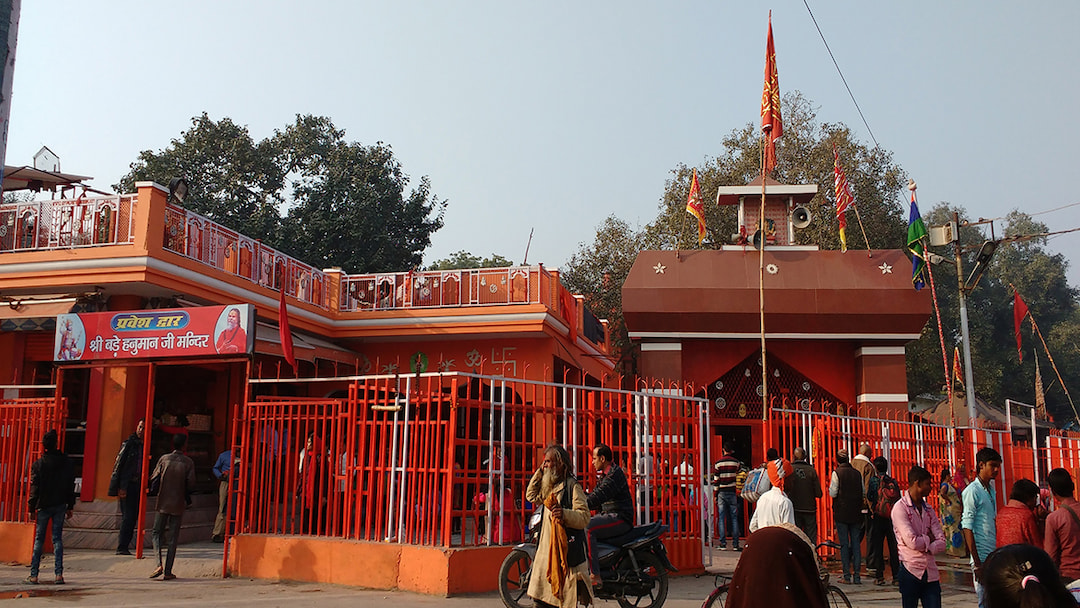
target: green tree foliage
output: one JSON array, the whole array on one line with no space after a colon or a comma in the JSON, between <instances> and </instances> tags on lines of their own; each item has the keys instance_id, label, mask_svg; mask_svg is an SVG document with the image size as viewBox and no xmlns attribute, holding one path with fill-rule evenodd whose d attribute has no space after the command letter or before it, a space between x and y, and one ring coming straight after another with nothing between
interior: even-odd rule
<instances>
[{"instance_id":1,"label":"green tree foliage","mask_svg":"<svg viewBox=\"0 0 1080 608\"><path fill-rule=\"evenodd\" d=\"M562 270L561 280L570 290L584 295L586 305L594 314L609 321L612 345L622 360L622 373L633 372L631 345L622 315L622 285L639 252L643 250L659 248L659 244L648 229L635 230L626 222L614 216L609 216L598 226L594 241L590 244L582 243Z\"/></svg>"},{"instance_id":2,"label":"green tree foliage","mask_svg":"<svg viewBox=\"0 0 1080 608\"><path fill-rule=\"evenodd\" d=\"M996 235L1006 236L977 285L967 296L975 391L982 398L999 405L1006 398L1035 403L1033 350L1038 347L1048 408L1057 421L1072 419L1072 411L1039 343L1025 323L1025 356L1022 364L1017 357L1013 330L1012 301L1013 287L1019 290L1039 323L1067 387L1080 394L1080 311L1077 307L1078 292L1066 282L1067 261L1060 255L1047 253L1045 237L1010 239L1015 236L1045 234L1047 227L1018 211L996 224ZM817 244L824 249L840 248L833 195L833 145L838 150L872 249L905 249L908 203L905 174L887 151L856 142L845 124L818 124L812 105L796 92L784 97L785 134L779 143L776 180L789 184L818 184L820 192L811 203L812 225L796 232L797 244ZM648 249L698 248L695 222L684 210L693 168L681 164L672 171L655 220L637 231L614 215L602 223L593 242L581 244L564 271L563 278L571 288L585 295L588 306L611 321L614 339L626 359L632 352L621 313L621 287L639 251ZM757 122L732 131L723 141L723 151L696 168L706 207L708 234L702 248L715 248L728 243L737 231L736 207L719 207L712 201L720 185L745 185L759 176L761 150ZM907 345L909 394L941 393L946 378L936 319L932 314L919 339ZM945 261L932 267L950 373L954 348L961 345L957 273L952 246L933 249ZM928 226L945 224L960 214L964 280L972 270L978 250L990 234L988 224L963 225L971 219L962 207L941 203L922 214ZM848 245L852 250L867 247L854 213L848 213Z\"/></svg>"},{"instance_id":3,"label":"green tree foliage","mask_svg":"<svg viewBox=\"0 0 1080 608\"><path fill-rule=\"evenodd\" d=\"M113 188L119 192L134 192L135 182L154 181L167 185L173 177L184 177L188 183L189 192L183 206L248 236L275 243L278 223L278 207L283 201L285 172L280 165L278 151L269 140L255 142L245 126L238 125L227 117L215 122L205 113L192 119L192 126L161 151L143 150L128 172Z\"/></svg>"},{"instance_id":4,"label":"green tree foliage","mask_svg":"<svg viewBox=\"0 0 1080 608\"><path fill-rule=\"evenodd\" d=\"M370 146L344 140L344 131L336 129L329 118L298 114L295 122L262 141L255 142L246 128L227 118L214 122L205 114L192 119L192 126L162 151L143 151L114 189L132 192L136 181L151 180L166 184L174 176L185 177L191 190L183 205L223 225L268 244L317 267L340 266L348 272L400 271L418 266L434 232L442 226L445 203L432 194L429 180L424 176L415 187L407 191L410 180L388 146L380 142Z\"/></svg>"},{"instance_id":5,"label":"green tree foliage","mask_svg":"<svg viewBox=\"0 0 1080 608\"><path fill-rule=\"evenodd\" d=\"M795 232L796 244L816 244L825 249L840 249L833 191L833 146L838 150L872 249L899 248L906 234L905 176L901 168L892 161L892 154L878 147L870 148L854 139L848 127L842 124L818 123L813 105L797 91L786 94L783 101L784 134L778 143L778 166L772 177L784 184L818 184L820 193L808 204L813 218L810 226ZM732 235L737 234L737 206L720 207L714 203L717 187L748 184L760 176L761 139L758 123L752 122L731 132L722 142L724 150L719 156L707 159L697 172L706 210L707 237L700 248L715 249L732 242ZM649 229L666 248L675 248L677 238L680 249L698 249L696 221L685 210L692 172L692 167L680 165L673 170L660 203L660 213ZM847 236L849 249L867 247L854 212L849 210Z\"/></svg>"},{"instance_id":6,"label":"green tree foliage","mask_svg":"<svg viewBox=\"0 0 1080 608\"><path fill-rule=\"evenodd\" d=\"M833 180L833 144L840 152L873 248L899 248L907 232L901 189L905 177L888 153L878 148L871 149L853 140L850 131L843 125L818 124L812 105L796 91L784 97L785 132L778 151L777 181L790 184L819 183L821 193L811 202L812 225L796 234L799 243L816 243L825 248L840 248L831 187ZM591 310L609 319L615 343L627 358L630 346L621 311L621 287L638 253L644 249L657 249L698 248L696 221L685 212L692 171L691 167L678 165L667 182L656 219L637 231L614 215L600 225L594 243L581 245L568 264L564 276L569 286L584 295ZM731 242L731 236L737 232L737 210L735 206L718 207L713 200L720 185L745 185L760 174L760 139L757 123L749 123L724 137L722 153L696 168L706 210L707 236L702 248L715 248ZM851 248L864 247L854 216L849 217L848 242Z\"/></svg>"},{"instance_id":7,"label":"green tree foliage","mask_svg":"<svg viewBox=\"0 0 1080 608\"><path fill-rule=\"evenodd\" d=\"M1013 316L1013 291L1018 289L1042 330L1067 387L1080 387L1080 365L1075 364L1075 338L1080 336L1080 315L1076 304L1077 290L1069 286L1066 279L1067 262L1062 255L1047 253L1045 237L1034 236L1047 232L1047 227L1021 212L1013 210L994 228L1002 241L985 272L967 295L967 301L973 375L976 395L989 402L1001 404L1006 397L1034 405L1034 351L1038 350L1048 409L1056 421L1066 421L1074 417L1071 407L1047 360L1041 341L1030 332L1030 321L1023 325L1024 361L1020 363L1016 349ZM909 394L942 393L945 377L936 321L932 316L919 339L907 346ZM956 273L954 248L950 246L931 249L946 260L932 267L950 370L954 348L960 348L962 358L962 334L959 321L959 290ZM989 224L964 225L970 222L964 209L942 203L923 215L928 226L942 225L952 220L954 212L959 214L964 279L971 286L976 257L983 243L990 238Z\"/></svg>"},{"instance_id":8,"label":"green tree foliage","mask_svg":"<svg viewBox=\"0 0 1080 608\"><path fill-rule=\"evenodd\" d=\"M461 250L452 254L447 258L437 260L427 267L427 270L448 270L482 268L494 268L514 266L515 264L510 260L498 254L493 254L487 258L483 258L473 255L465 250Z\"/></svg>"}]
</instances>

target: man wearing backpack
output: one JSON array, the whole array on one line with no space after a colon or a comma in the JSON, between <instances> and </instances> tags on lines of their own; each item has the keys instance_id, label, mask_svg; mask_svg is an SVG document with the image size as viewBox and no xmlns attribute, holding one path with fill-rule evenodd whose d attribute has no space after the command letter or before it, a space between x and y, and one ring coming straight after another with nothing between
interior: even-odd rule
<instances>
[{"instance_id":1,"label":"man wearing backpack","mask_svg":"<svg viewBox=\"0 0 1080 608\"><path fill-rule=\"evenodd\" d=\"M870 494L873 501L871 508L872 513L867 550L867 567L876 574L875 585L882 586L886 585L884 569L883 543L888 542L889 562L893 585L898 584L899 562L897 543L891 517L893 507L900 498L900 488L897 480L888 475L888 462L884 457L880 456L872 460L877 474L870 479Z\"/></svg>"}]
</instances>

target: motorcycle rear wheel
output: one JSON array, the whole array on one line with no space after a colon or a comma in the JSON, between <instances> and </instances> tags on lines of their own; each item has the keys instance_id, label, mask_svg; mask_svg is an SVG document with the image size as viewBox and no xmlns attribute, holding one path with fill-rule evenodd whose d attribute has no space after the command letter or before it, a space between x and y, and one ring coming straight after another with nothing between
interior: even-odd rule
<instances>
[{"instance_id":1,"label":"motorcycle rear wheel","mask_svg":"<svg viewBox=\"0 0 1080 608\"><path fill-rule=\"evenodd\" d=\"M507 608L532 608L535 604L527 594L533 559L527 552L519 549L513 549L505 558L500 568L498 589L500 597Z\"/></svg>"},{"instance_id":2,"label":"motorcycle rear wheel","mask_svg":"<svg viewBox=\"0 0 1080 608\"><path fill-rule=\"evenodd\" d=\"M652 553L644 552L636 554L639 567L637 571L630 576L647 577L651 580L648 592L634 597L628 593L625 597L617 598L621 608L660 608L666 600L669 586L668 573L660 558ZM630 566L629 556L624 559L623 564Z\"/></svg>"}]
</instances>

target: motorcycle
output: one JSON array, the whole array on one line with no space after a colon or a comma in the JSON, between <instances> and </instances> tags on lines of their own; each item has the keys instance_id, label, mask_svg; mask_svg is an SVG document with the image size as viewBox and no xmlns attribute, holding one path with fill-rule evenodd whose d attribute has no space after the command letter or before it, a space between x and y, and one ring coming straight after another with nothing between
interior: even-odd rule
<instances>
[{"instance_id":1,"label":"motorcycle","mask_svg":"<svg viewBox=\"0 0 1080 608\"><path fill-rule=\"evenodd\" d=\"M597 542L593 548L598 554L602 584L593 588L593 593L598 599L615 600L624 608L660 608L666 600L669 586L668 571L675 572L660 538L668 530L668 526L655 522L634 528L625 534ZM503 561L499 575L499 595L507 608L530 608L534 601L526 594L537 549L544 510L541 506L533 513L528 526L529 534L527 542L516 545Z\"/></svg>"}]
</instances>

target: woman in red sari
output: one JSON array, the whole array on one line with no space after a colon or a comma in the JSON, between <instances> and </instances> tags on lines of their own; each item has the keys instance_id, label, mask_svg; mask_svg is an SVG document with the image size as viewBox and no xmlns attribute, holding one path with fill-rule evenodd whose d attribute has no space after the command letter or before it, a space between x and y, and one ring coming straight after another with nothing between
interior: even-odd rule
<instances>
[{"instance_id":1,"label":"woman in red sari","mask_svg":"<svg viewBox=\"0 0 1080 608\"><path fill-rule=\"evenodd\" d=\"M296 493L301 511L301 534L322 535L325 528L327 495L326 455L323 450L321 440L312 432L308 437L305 448L301 454L300 477Z\"/></svg>"}]
</instances>

